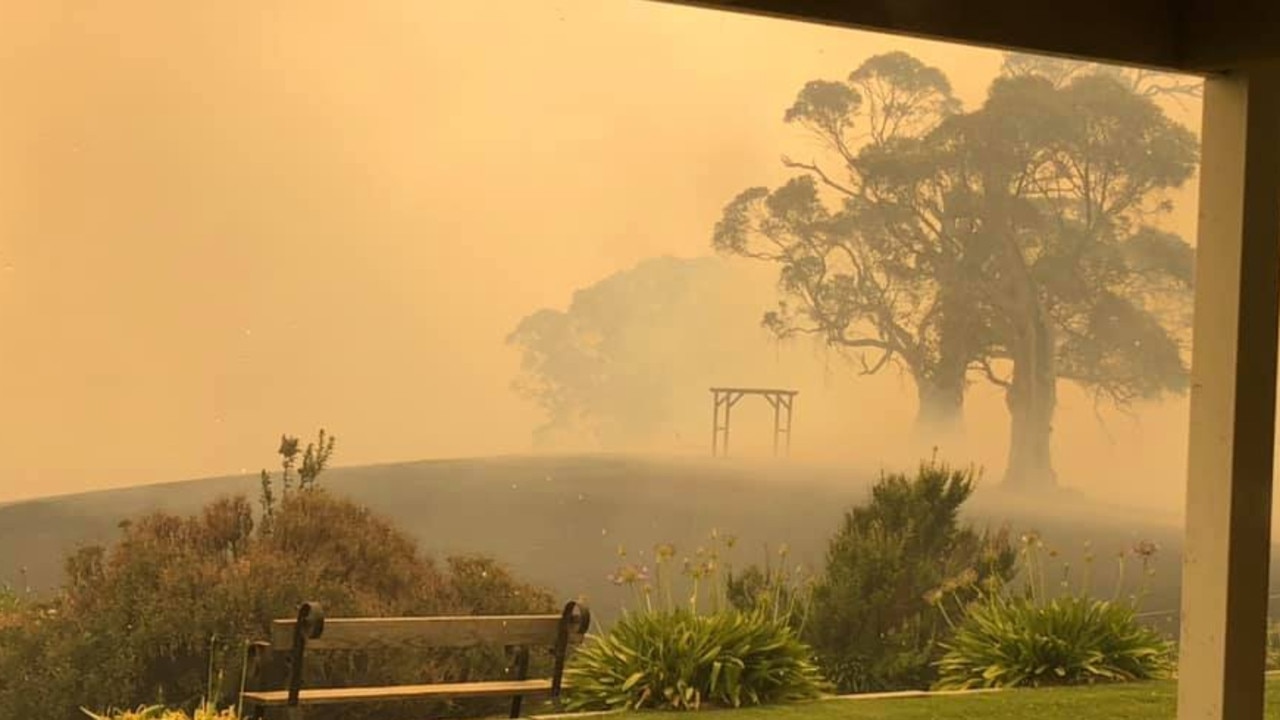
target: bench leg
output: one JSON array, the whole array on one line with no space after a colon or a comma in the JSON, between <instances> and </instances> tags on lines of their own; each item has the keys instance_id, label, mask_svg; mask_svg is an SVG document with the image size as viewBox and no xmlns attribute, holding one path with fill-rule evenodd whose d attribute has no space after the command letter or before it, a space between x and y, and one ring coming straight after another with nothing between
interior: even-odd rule
<instances>
[{"instance_id":1,"label":"bench leg","mask_svg":"<svg viewBox=\"0 0 1280 720\"><path fill-rule=\"evenodd\" d=\"M517 652L515 671L515 679L519 681L527 680L528 676L528 671L530 656L528 647L520 647ZM512 700L510 718L520 718L523 696L517 695Z\"/></svg>"},{"instance_id":2,"label":"bench leg","mask_svg":"<svg viewBox=\"0 0 1280 720\"><path fill-rule=\"evenodd\" d=\"M244 691L253 691L266 689L266 676L275 669L274 664L275 659L270 643L264 642L251 642L246 649L244 674L238 709L242 712L246 710L243 695ZM265 707L261 703L250 702L244 717L254 720L264 720L266 712Z\"/></svg>"}]
</instances>

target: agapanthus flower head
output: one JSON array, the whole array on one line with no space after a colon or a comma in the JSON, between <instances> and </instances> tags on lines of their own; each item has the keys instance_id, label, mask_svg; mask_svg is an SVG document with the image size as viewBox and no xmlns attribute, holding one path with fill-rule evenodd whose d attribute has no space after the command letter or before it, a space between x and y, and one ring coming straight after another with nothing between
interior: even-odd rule
<instances>
[{"instance_id":1,"label":"agapanthus flower head","mask_svg":"<svg viewBox=\"0 0 1280 720\"><path fill-rule=\"evenodd\" d=\"M1141 540L1133 545L1133 553L1140 557L1149 558L1155 555L1159 551L1159 546L1151 540Z\"/></svg>"}]
</instances>

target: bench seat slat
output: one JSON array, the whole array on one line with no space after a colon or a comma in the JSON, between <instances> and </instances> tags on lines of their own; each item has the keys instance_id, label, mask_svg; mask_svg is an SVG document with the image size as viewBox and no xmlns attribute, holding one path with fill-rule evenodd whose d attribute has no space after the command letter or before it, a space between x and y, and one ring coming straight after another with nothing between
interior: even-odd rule
<instances>
[{"instance_id":1,"label":"bench seat slat","mask_svg":"<svg viewBox=\"0 0 1280 720\"><path fill-rule=\"evenodd\" d=\"M524 681L506 681L365 687L302 689L299 695L299 705L310 705L367 701L388 701L412 699L501 697L548 694L552 688L552 680L528 680ZM272 691L244 692L244 701L270 706L286 706L288 699L288 690Z\"/></svg>"}]
</instances>

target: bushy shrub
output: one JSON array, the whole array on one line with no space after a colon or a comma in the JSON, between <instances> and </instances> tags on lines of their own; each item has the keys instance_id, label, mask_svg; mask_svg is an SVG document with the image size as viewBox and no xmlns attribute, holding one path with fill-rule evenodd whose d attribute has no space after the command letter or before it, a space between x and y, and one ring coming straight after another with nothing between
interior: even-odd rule
<instances>
[{"instance_id":1,"label":"bushy shrub","mask_svg":"<svg viewBox=\"0 0 1280 720\"><path fill-rule=\"evenodd\" d=\"M299 600L320 599L331 616L367 616L555 612L556 604L547 592L520 582L493 560L479 557L452 558L444 568L419 551L413 539L367 509L316 486L318 450L304 455L302 481L264 503L265 526L245 497L220 499L190 518L155 512L126 524L112 548L84 547L67 558L65 583L58 598L25 609L23 621L0 636L0 717L33 720L83 718L77 707L118 708L155 704L192 711L205 698L222 706L233 704L239 687L246 640L265 638L272 619L292 616ZM317 653L306 665L308 684L342 685L501 676L507 664L501 653L386 651L367 657L359 653ZM318 708L308 716L355 718L399 712L417 714L486 711L497 706L488 701L464 708L427 704L365 708ZM212 690L208 687L210 655L217 669ZM282 449L298 454L296 444L282 443Z\"/></svg>"},{"instance_id":2,"label":"bushy shrub","mask_svg":"<svg viewBox=\"0 0 1280 720\"><path fill-rule=\"evenodd\" d=\"M927 601L926 594L946 582L965 589L988 583L1001 584L1011 577L1016 556L1005 532L983 532L960 525L959 510L974 490L975 472L950 469L936 460L922 465L913 477L901 474L886 475L872 488L870 503L849 509L829 545L825 570L814 589L812 618L804 636L817 650L823 671L843 693L929 687L935 677L933 662L939 653L938 643L949 630L938 608Z\"/></svg>"},{"instance_id":3,"label":"bushy shrub","mask_svg":"<svg viewBox=\"0 0 1280 720\"><path fill-rule=\"evenodd\" d=\"M48 713L48 707L64 700L57 692L57 684L47 680L57 674L59 668L45 659L49 656L47 649L53 634L47 631L54 616L47 607L10 589L5 594L4 608L0 612L0 717L42 717L39 713Z\"/></svg>"},{"instance_id":4,"label":"bushy shrub","mask_svg":"<svg viewBox=\"0 0 1280 720\"><path fill-rule=\"evenodd\" d=\"M565 672L568 709L644 709L695 710L705 706L730 707L767 704L816 697L827 687L814 661L812 650L799 639L792 625L801 610L794 604L759 602L751 609L738 609L730 602L728 560L721 551L733 547L733 540L713 533L710 549L699 549L693 558L685 558L681 573L689 587L676 590L673 576L674 547L660 544L655 550L655 565L652 579L647 566L625 565L610 577L618 584L633 587L635 599L634 608L625 609L619 622L606 632L589 636L584 646L576 651Z\"/></svg>"},{"instance_id":5,"label":"bushy shrub","mask_svg":"<svg viewBox=\"0 0 1280 720\"><path fill-rule=\"evenodd\" d=\"M1125 555L1118 556L1117 590L1109 600L1090 596L1088 574L1081 588L1071 588L1069 566L1065 567L1056 592L1051 593L1040 552L1041 542L1033 535L1024 536L1022 553L1024 585L1020 593L1012 593L993 588L983 589L978 599L952 604L960 618L939 662L939 689L958 689L1082 684L1150 679L1168 676L1174 664L1174 644L1136 618L1140 596L1119 598ZM1154 545L1139 542L1132 553L1142 560L1144 580L1150 576ZM939 608L946 614L950 588L943 588L931 596ZM1093 560L1086 556L1086 568Z\"/></svg>"}]
</instances>

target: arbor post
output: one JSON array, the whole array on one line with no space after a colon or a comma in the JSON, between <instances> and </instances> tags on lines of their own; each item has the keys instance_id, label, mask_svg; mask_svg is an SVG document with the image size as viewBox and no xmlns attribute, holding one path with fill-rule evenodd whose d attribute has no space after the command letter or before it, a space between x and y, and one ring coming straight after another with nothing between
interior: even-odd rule
<instances>
[{"instance_id":1,"label":"arbor post","mask_svg":"<svg viewBox=\"0 0 1280 720\"><path fill-rule=\"evenodd\" d=\"M772 395L765 395L766 399L773 408L773 456L778 456L780 433L781 407L781 397Z\"/></svg>"},{"instance_id":2,"label":"arbor post","mask_svg":"<svg viewBox=\"0 0 1280 720\"><path fill-rule=\"evenodd\" d=\"M720 417L721 395L718 391L713 389L713 424L712 447L712 457L718 456L719 447L718 446L720 430Z\"/></svg>"},{"instance_id":3,"label":"arbor post","mask_svg":"<svg viewBox=\"0 0 1280 720\"><path fill-rule=\"evenodd\" d=\"M786 403L785 426L786 439L785 448L786 456L790 457L792 433L792 428L793 406L795 393L786 396Z\"/></svg>"}]
</instances>

